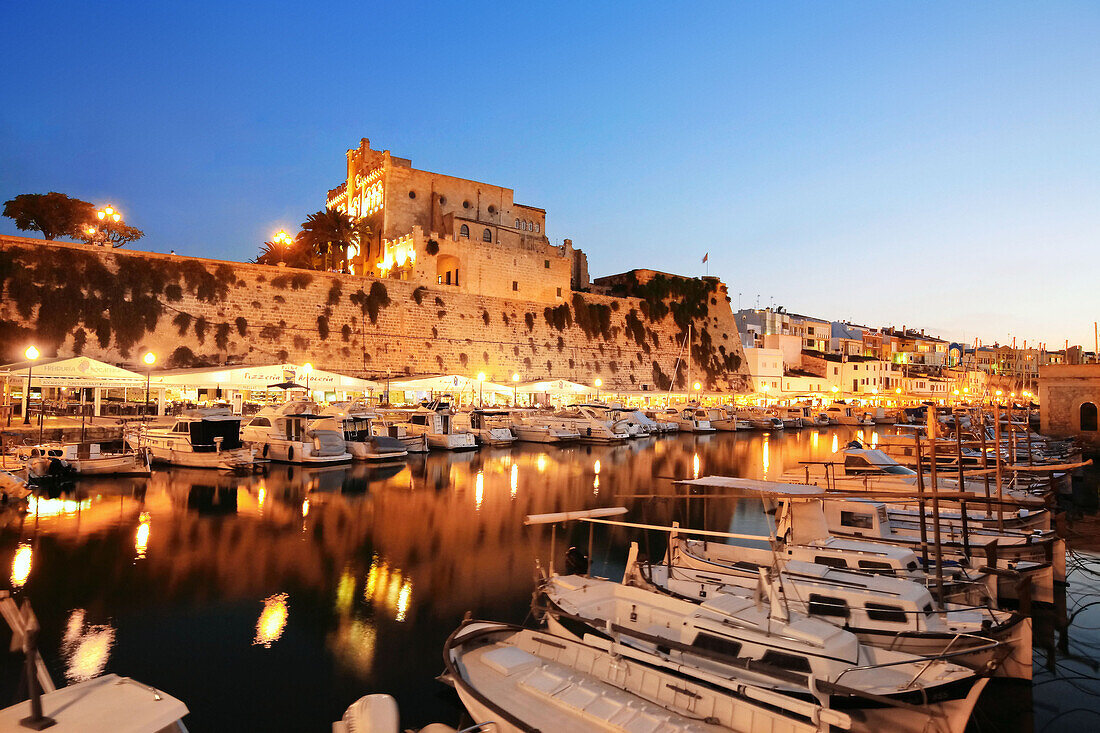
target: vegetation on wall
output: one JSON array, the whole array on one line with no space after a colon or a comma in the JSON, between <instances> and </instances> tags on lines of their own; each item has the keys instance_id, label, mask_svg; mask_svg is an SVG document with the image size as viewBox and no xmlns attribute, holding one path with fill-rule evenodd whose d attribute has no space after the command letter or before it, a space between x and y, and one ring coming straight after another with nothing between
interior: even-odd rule
<instances>
[{"instance_id":1,"label":"vegetation on wall","mask_svg":"<svg viewBox=\"0 0 1100 733\"><path fill-rule=\"evenodd\" d=\"M424 293L427 292L427 288L424 286L419 286L414 289L411 297L415 302L418 306L422 304Z\"/></svg>"},{"instance_id":2,"label":"vegetation on wall","mask_svg":"<svg viewBox=\"0 0 1100 733\"><path fill-rule=\"evenodd\" d=\"M555 307L546 307L544 310L544 317L548 325L556 329L560 332L565 330L568 327L572 326L573 320L570 309L568 304L563 303Z\"/></svg>"},{"instance_id":3,"label":"vegetation on wall","mask_svg":"<svg viewBox=\"0 0 1100 733\"><path fill-rule=\"evenodd\" d=\"M327 340L330 332L328 317L322 314L317 317L317 328L319 336L323 340Z\"/></svg>"},{"instance_id":4,"label":"vegetation on wall","mask_svg":"<svg viewBox=\"0 0 1100 733\"><path fill-rule=\"evenodd\" d=\"M589 340L598 336L606 340L611 339L611 309L608 305L592 303L588 303L580 293L574 293L573 300L574 321L584 332Z\"/></svg>"},{"instance_id":5,"label":"vegetation on wall","mask_svg":"<svg viewBox=\"0 0 1100 733\"><path fill-rule=\"evenodd\" d=\"M332 306L339 304L342 294L342 285L340 281L336 279L334 279L331 284L328 293L326 301L327 305Z\"/></svg>"},{"instance_id":6,"label":"vegetation on wall","mask_svg":"<svg viewBox=\"0 0 1100 733\"><path fill-rule=\"evenodd\" d=\"M429 239L426 245L426 253L431 256L437 255L439 251L439 245L437 241L433 239Z\"/></svg>"},{"instance_id":7,"label":"vegetation on wall","mask_svg":"<svg viewBox=\"0 0 1100 733\"><path fill-rule=\"evenodd\" d=\"M242 316L238 316L235 320L235 324L238 332L241 337L247 336L248 323L246 319Z\"/></svg>"},{"instance_id":8,"label":"vegetation on wall","mask_svg":"<svg viewBox=\"0 0 1100 733\"><path fill-rule=\"evenodd\" d=\"M370 288L369 294L360 289L349 297L352 303L359 306L362 314L369 317L371 324L376 324L380 310L392 304L386 288L381 282L373 282Z\"/></svg>"}]
</instances>

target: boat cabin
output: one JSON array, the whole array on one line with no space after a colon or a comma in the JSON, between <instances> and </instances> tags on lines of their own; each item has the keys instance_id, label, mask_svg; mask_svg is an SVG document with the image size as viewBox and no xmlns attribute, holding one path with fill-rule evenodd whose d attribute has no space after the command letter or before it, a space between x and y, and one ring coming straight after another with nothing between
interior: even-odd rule
<instances>
[{"instance_id":1,"label":"boat cabin","mask_svg":"<svg viewBox=\"0 0 1100 733\"><path fill-rule=\"evenodd\" d=\"M213 452L221 450L232 450L242 447L240 436L240 419L228 418L218 418L220 419L180 420L175 423L169 432L173 435L186 438L192 447L193 452Z\"/></svg>"}]
</instances>

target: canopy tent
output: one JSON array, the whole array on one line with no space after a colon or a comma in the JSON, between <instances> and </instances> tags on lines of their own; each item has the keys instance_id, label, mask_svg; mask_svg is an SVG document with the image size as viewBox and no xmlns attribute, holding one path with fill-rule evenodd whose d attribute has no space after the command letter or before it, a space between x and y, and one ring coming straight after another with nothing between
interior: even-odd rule
<instances>
[{"instance_id":1,"label":"canopy tent","mask_svg":"<svg viewBox=\"0 0 1100 733\"><path fill-rule=\"evenodd\" d=\"M236 390L264 391L285 382L289 382L307 386L310 390L367 392L380 389L380 383L314 368L308 370L297 364L286 363L264 366L210 367L156 371L151 378L153 386L166 387L218 388Z\"/></svg>"},{"instance_id":2,"label":"canopy tent","mask_svg":"<svg viewBox=\"0 0 1100 733\"><path fill-rule=\"evenodd\" d=\"M14 381L26 378L27 370L31 370L33 385L57 387L90 387L133 386L145 383L146 374L131 371L87 357L58 357L31 361L23 361L0 367L0 377Z\"/></svg>"},{"instance_id":3,"label":"canopy tent","mask_svg":"<svg viewBox=\"0 0 1100 733\"><path fill-rule=\"evenodd\" d=\"M388 382L389 392L433 392L456 393L493 393L510 395L514 392L512 386L486 381L480 381L476 379L460 375L445 375L441 376L429 377Z\"/></svg>"},{"instance_id":4,"label":"canopy tent","mask_svg":"<svg viewBox=\"0 0 1100 733\"><path fill-rule=\"evenodd\" d=\"M521 384L517 388L519 392L526 394L532 393L545 394L556 396L563 395L572 395L593 394L599 391L595 386L586 385L562 379L543 380Z\"/></svg>"}]
</instances>

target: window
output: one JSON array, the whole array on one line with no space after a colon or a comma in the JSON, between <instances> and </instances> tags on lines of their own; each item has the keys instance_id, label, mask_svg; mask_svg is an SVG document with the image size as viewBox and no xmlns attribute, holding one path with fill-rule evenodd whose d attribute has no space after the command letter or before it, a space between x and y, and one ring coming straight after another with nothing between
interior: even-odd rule
<instances>
[{"instance_id":1,"label":"window","mask_svg":"<svg viewBox=\"0 0 1100 733\"><path fill-rule=\"evenodd\" d=\"M904 623L907 621L906 615L904 609L900 607L886 604L872 603L865 603L865 607L868 616L871 620Z\"/></svg>"},{"instance_id":2,"label":"window","mask_svg":"<svg viewBox=\"0 0 1100 733\"><path fill-rule=\"evenodd\" d=\"M545 269L549 269L550 267L550 261L548 260L544 260L544 267Z\"/></svg>"},{"instance_id":3,"label":"window","mask_svg":"<svg viewBox=\"0 0 1100 733\"><path fill-rule=\"evenodd\" d=\"M460 227L459 234L462 237L469 238L470 234L468 225L464 224Z\"/></svg>"},{"instance_id":4,"label":"window","mask_svg":"<svg viewBox=\"0 0 1100 733\"><path fill-rule=\"evenodd\" d=\"M841 517L840 521L842 526L864 529L873 529L873 519L872 515L858 512L846 511L841 511Z\"/></svg>"},{"instance_id":5,"label":"window","mask_svg":"<svg viewBox=\"0 0 1100 733\"><path fill-rule=\"evenodd\" d=\"M1098 430L1098 413L1096 404L1089 402L1084 402L1080 408L1080 430L1093 432Z\"/></svg>"},{"instance_id":6,"label":"window","mask_svg":"<svg viewBox=\"0 0 1100 733\"><path fill-rule=\"evenodd\" d=\"M446 203L446 201L445 197L441 195L440 197L439 195L439 204L442 205Z\"/></svg>"},{"instance_id":7,"label":"window","mask_svg":"<svg viewBox=\"0 0 1100 733\"><path fill-rule=\"evenodd\" d=\"M858 565L860 569L874 571L889 571L893 568L889 563L867 560L859 560Z\"/></svg>"},{"instance_id":8,"label":"window","mask_svg":"<svg viewBox=\"0 0 1100 733\"><path fill-rule=\"evenodd\" d=\"M537 221L535 224L535 232L538 233L540 232L540 225Z\"/></svg>"},{"instance_id":9,"label":"window","mask_svg":"<svg viewBox=\"0 0 1100 733\"><path fill-rule=\"evenodd\" d=\"M557 297L561 297L562 295L562 290L559 286L557 289Z\"/></svg>"},{"instance_id":10,"label":"window","mask_svg":"<svg viewBox=\"0 0 1100 733\"><path fill-rule=\"evenodd\" d=\"M816 594L811 593L809 597L808 613L812 615L829 616L846 618L850 615L847 603L844 598L833 597Z\"/></svg>"},{"instance_id":11,"label":"window","mask_svg":"<svg viewBox=\"0 0 1100 733\"><path fill-rule=\"evenodd\" d=\"M249 424L250 426L263 427L270 427L271 424L268 418L264 417L255 417Z\"/></svg>"},{"instance_id":12,"label":"window","mask_svg":"<svg viewBox=\"0 0 1100 733\"><path fill-rule=\"evenodd\" d=\"M518 292L518 283L517 281L513 281L512 286L512 290Z\"/></svg>"},{"instance_id":13,"label":"window","mask_svg":"<svg viewBox=\"0 0 1100 733\"><path fill-rule=\"evenodd\" d=\"M847 562L842 558L836 558L828 556L816 556L814 560L816 564L824 565L829 567L847 569L848 567Z\"/></svg>"},{"instance_id":14,"label":"window","mask_svg":"<svg viewBox=\"0 0 1100 733\"><path fill-rule=\"evenodd\" d=\"M520 226L521 223L519 219L515 219L515 228L519 230Z\"/></svg>"},{"instance_id":15,"label":"window","mask_svg":"<svg viewBox=\"0 0 1100 733\"><path fill-rule=\"evenodd\" d=\"M698 633L692 643L692 646L732 657L737 657L742 647L741 643L733 640L720 637L705 633Z\"/></svg>"},{"instance_id":16,"label":"window","mask_svg":"<svg viewBox=\"0 0 1100 733\"><path fill-rule=\"evenodd\" d=\"M487 228L483 230L482 240L485 242L492 242L492 235L491 230Z\"/></svg>"},{"instance_id":17,"label":"window","mask_svg":"<svg viewBox=\"0 0 1100 733\"><path fill-rule=\"evenodd\" d=\"M468 200L462 202L464 203L462 204L464 209L468 209L470 208L470 204Z\"/></svg>"},{"instance_id":18,"label":"window","mask_svg":"<svg viewBox=\"0 0 1100 733\"><path fill-rule=\"evenodd\" d=\"M408 193L410 199L415 199L416 197L416 193L413 191L409 191L409 195Z\"/></svg>"},{"instance_id":19,"label":"window","mask_svg":"<svg viewBox=\"0 0 1100 733\"><path fill-rule=\"evenodd\" d=\"M488 213L491 214L495 214L496 210L495 206L489 204L488 209Z\"/></svg>"},{"instance_id":20,"label":"window","mask_svg":"<svg viewBox=\"0 0 1100 733\"><path fill-rule=\"evenodd\" d=\"M769 649L762 656L760 660L763 663L786 670L808 674L812 671L807 658L799 655L790 654Z\"/></svg>"}]
</instances>

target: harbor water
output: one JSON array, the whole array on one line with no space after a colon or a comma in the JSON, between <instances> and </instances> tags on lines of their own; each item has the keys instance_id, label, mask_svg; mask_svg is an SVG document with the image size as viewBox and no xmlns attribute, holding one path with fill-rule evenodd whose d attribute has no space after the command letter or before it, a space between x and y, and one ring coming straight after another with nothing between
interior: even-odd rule
<instances>
[{"instance_id":1,"label":"harbor water","mask_svg":"<svg viewBox=\"0 0 1100 733\"><path fill-rule=\"evenodd\" d=\"M189 730L326 731L350 703L368 692L388 692L399 700L403 726L460 722L461 708L452 690L434 678L442 671L441 644L465 615L521 623L528 615L537 563L560 567L568 543L588 548L588 527L574 526L557 534L553 559L549 527L524 527L525 514L621 505L629 508L628 520L659 524L675 520L710 529L766 535L772 519L753 501L675 499L672 480L715 474L775 479L805 460L828 460L858 433L856 429L838 427L785 432L665 436L613 446L517 446L466 453L435 452L390 465L357 464L314 469L271 464L249 477L192 469L157 470L150 478L83 481L33 498L28 512L6 510L0 522L0 563L16 598L29 597L43 628L39 647L56 682L71 682L114 671L168 691L189 705ZM1069 507L1069 587L1054 608L1036 609L1034 685L995 681L985 691L972 720L971 731L1032 731L1100 727L1100 525L1096 521L1096 477L1087 476L1075 486L1075 503ZM632 539L652 558L663 552L662 535L604 528L594 534L593 573L617 577ZM20 656L9 654L0 659L0 680L10 705L20 680ZM875 430L865 428L860 437L872 443Z\"/></svg>"}]
</instances>

